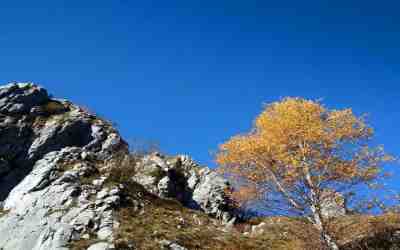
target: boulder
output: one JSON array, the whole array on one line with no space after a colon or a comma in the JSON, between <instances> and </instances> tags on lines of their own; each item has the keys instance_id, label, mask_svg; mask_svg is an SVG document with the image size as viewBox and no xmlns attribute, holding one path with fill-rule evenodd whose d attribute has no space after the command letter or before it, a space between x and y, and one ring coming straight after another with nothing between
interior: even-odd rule
<instances>
[{"instance_id":1,"label":"boulder","mask_svg":"<svg viewBox=\"0 0 400 250\"><path fill-rule=\"evenodd\" d=\"M160 242L161 250L186 250L188 249L174 242L166 240L164 240Z\"/></svg>"}]
</instances>

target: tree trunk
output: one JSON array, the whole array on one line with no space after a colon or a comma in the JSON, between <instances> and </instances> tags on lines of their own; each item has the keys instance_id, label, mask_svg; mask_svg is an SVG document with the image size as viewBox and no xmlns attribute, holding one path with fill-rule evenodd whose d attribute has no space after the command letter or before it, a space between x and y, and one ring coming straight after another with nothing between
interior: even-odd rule
<instances>
[{"instance_id":1,"label":"tree trunk","mask_svg":"<svg viewBox=\"0 0 400 250\"><path fill-rule=\"evenodd\" d=\"M314 225L320 233L321 234L321 238L327 247L331 250L339 250L339 248L327 231L323 221L323 219L320 212L319 206L321 203L319 195L317 195L317 191L318 189L313 183L309 169L307 165L304 165L305 176L307 185L310 189L310 207L312 214L312 220Z\"/></svg>"},{"instance_id":2,"label":"tree trunk","mask_svg":"<svg viewBox=\"0 0 400 250\"><path fill-rule=\"evenodd\" d=\"M331 250L339 250L339 247L326 230L324 225L323 224L322 219L320 215L315 206L312 206L311 211L312 209L313 217L313 221L314 225L321 235L321 238L327 247Z\"/></svg>"}]
</instances>

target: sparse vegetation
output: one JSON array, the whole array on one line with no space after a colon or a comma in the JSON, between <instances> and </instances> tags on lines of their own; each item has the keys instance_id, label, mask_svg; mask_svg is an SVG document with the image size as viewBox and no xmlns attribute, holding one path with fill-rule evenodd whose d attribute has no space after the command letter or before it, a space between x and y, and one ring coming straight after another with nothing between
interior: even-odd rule
<instances>
[{"instance_id":1,"label":"sparse vegetation","mask_svg":"<svg viewBox=\"0 0 400 250\"><path fill-rule=\"evenodd\" d=\"M189 249L234 250L279 249L307 249L303 247L305 243L297 239L290 234L282 235L281 227L273 231L268 231L263 235L251 239L245 236L237 229L226 230L225 226L220 221L211 218L200 211L191 210L182 206L181 204L173 200L164 200L150 194L143 190L142 186L131 183L128 189L128 197L132 197L131 201L135 200L144 203L144 206L138 209L133 202L127 203L117 211L119 221L123 222L116 232L116 246L118 250L127 249L128 245L133 244L137 249L146 250L160 249L160 241L166 239L177 243ZM136 194L141 193L140 199Z\"/></svg>"},{"instance_id":2,"label":"sparse vegetation","mask_svg":"<svg viewBox=\"0 0 400 250\"><path fill-rule=\"evenodd\" d=\"M356 215L346 216L342 218L338 218L331 226L330 230L334 233L335 237L339 240L340 244L344 250L365 250L369 249L374 250L384 250L389 249L394 250L399 249L400 243L400 239L398 235L400 228L400 214L396 213L389 213L378 216L368 215ZM396 238L396 233L397 235L397 241Z\"/></svg>"},{"instance_id":3,"label":"sparse vegetation","mask_svg":"<svg viewBox=\"0 0 400 250\"><path fill-rule=\"evenodd\" d=\"M0 208L0 218L8 213L8 211L3 209L4 208Z\"/></svg>"},{"instance_id":4,"label":"sparse vegetation","mask_svg":"<svg viewBox=\"0 0 400 250\"><path fill-rule=\"evenodd\" d=\"M108 161L106 165L107 167L106 171L110 173L109 174L108 181L117 184L121 184L130 183L131 181L130 179L135 175L136 171L136 165L139 159L139 156L125 153L126 152L119 152L119 153L115 155L112 159Z\"/></svg>"},{"instance_id":5,"label":"sparse vegetation","mask_svg":"<svg viewBox=\"0 0 400 250\"><path fill-rule=\"evenodd\" d=\"M41 106L42 111L48 116L49 116L57 114L63 113L68 109L60 102L58 101L54 101L52 100Z\"/></svg>"},{"instance_id":6,"label":"sparse vegetation","mask_svg":"<svg viewBox=\"0 0 400 250\"><path fill-rule=\"evenodd\" d=\"M165 175L165 173L162 169L157 167L157 168L152 169L149 173L149 175L155 178L155 182L159 182Z\"/></svg>"},{"instance_id":7,"label":"sparse vegetation","mask_svg":"<svg viewBox=\"0 0 400 250\"><path fill-rule=\"evenodd\" d=\"M151 140L136 138L129 140L129 145L131 154L139 156L160 152L160 147L159 142L155 141L156 140Z\"/></svg>"}]
</instances>

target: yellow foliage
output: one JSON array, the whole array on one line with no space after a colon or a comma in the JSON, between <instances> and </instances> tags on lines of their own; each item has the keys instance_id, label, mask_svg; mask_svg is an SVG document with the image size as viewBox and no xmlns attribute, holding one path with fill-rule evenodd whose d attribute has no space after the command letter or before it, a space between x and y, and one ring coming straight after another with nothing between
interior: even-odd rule
<instances>
[{"instance_id":1,"label":"yellow foliage","mask_svg":"<svg viewBox=\"0 0 400 250\"><path fill-rule=\"evenodd\" d=\"M373 129L367 125L362 117L355 116L351 109L335 110L328 110L320 102L296 98L286 98L281 101L270 104L265 109L255 120L255 125L250 133L233 137L221 146L216 158L217 163L227 172L244 177L252 182L260 182L269 181L273 177L289 189L301 183L305 183L306 173L310 174L316 187L330 181L341 182L368 181L376 177L379 173L379 163L393 159L386 155L380 147L376 150L363 145L365 141L371 138L373 134Z\"/></svg>"}]
</instances>

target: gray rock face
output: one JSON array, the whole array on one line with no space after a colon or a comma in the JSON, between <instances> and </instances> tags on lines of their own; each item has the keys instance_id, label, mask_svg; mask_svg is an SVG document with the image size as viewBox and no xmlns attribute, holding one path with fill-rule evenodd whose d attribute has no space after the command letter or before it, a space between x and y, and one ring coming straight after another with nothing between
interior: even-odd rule
<instances>
[{"instance_id":1,"label":"gray rock face","mask_svg":"<svg viewBox=\"0 0 400 250\"><path fill-rule=\"evenodd\" d=\"M194 186L192 199L208 214L212 215L218 218L222 218L225 222L232 218L228 212L229 207L229 203L225 194L225 190L229 187L229 183L224 179L218 175L218 174L207 169L202 169L199 173L198 181L197 185Z\"/></svg>"},{"instance_id":2,"label":"gray rock face","mask_svg":"<svg viewBox=\"0 0 400 250\"><path fill-rule=\"evenodd\" d=\"M124 185L106 183L108 162L115 155L128 154L128 147L118 133L110 124L65 100L52 99L44 88L28 83L13 83L0 88L0 250L67 250L77 241L84 239L94 243L88 249L93 250L114 249L114 232L121 222L117 222L114 210L120 205ZM140 163L134 179L152 192L164 198L173 198L179 200L185 206L202 210L208 214L226 221L232 219L232 212L229 207L229 202L223 191L230 186L225 180L209 169L200 167L187 156L170 157L154 154L145 157ZM185 249L177 244L170 242L161 246L169 249Z\"/></svg>"},{"instance_id":3,"label":"gray rock face","mask_svg":"<svg viewBox=\"0 0 400 250\"><path fill-rule=\"evenodd\" d=\"M44 89L32 84L11 84L0 88L0 200L4 200L13 187L23 179L32 169L35 162L40 159L46 154L53 151L58 151L65 147L74 146L83 148L91 152L95 152L99 158L106 158L115 148L124 144L118 133L104 122L89 114L78 107L64 101L51 100ZM15 106L22 107L18 109L14 108ZM37 110L41 110L38 115ZM35 110L32 114L31 110Z\"/></svg>"},{"instance_id":4,"label":"gray rock face","mask_svg":"<svg viewBox=\"0 0 400 250\"><path fill-rule=\"evenodd\" d=\"M10 84L0 88L0 201L5 212L0 216L0 245L3 250L53 250L69 249L71 242L81 239L85 235L95 235L100 242L92 249L112 249L113 227L117 224L114 220L113 209L119 202L119 193L118 188L111 190L104 188L101 181L94 184L83 182L83 177L99 170L93 160L106 162L117 149L127 151L126 144L115 130L106 122L101 120L66 101L52 100L44 89L32 84Z\"/></svg>"},{"instance_id":5,"label":"gray rock face","mask_svg":"<svg viewBox=\"0 0 400 250\"><path fill-rule=\"evenodd\" d=\"M228 181L220 176L215 172L205 167L201 167L189 157L183 155L175 157L169 157L157 154L146 155L138 167L138 171L134 179L145 187L149 191L163 198L174 198L178 200L184 205L191 208L202 210L207 214L227 222L234 217L234 212L230 205L229 201L224 190L230 188Z\"/></svg>"},{"instance_id":6,"label":"gray rock face","mask_svg":"<svg viewBox=\"0 0 400 250\"><path fill-rule=\"evenodd\" d=\"M322 201L321 208L321 213L324 218L333 218L340 217L346 215L346 211L345 204L343 196L339 193L330 190L326 190L322 195L323 203Z\"/></svg>"},{"instance_id":7,"label":"gray rock face","mask_svg":"<svg viewBox=\"0 0 400 250\"><path fill-rule=\"evenodd\" d=\"M49 97L46 90L44 89L29 83L13 83L0 88L0 112L4 114L25 114L29 112L32 108L36 106L44 103L48 101Z\"/></svg>"}]
</instances>

